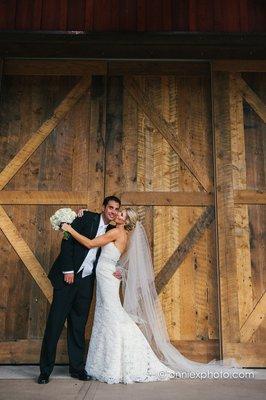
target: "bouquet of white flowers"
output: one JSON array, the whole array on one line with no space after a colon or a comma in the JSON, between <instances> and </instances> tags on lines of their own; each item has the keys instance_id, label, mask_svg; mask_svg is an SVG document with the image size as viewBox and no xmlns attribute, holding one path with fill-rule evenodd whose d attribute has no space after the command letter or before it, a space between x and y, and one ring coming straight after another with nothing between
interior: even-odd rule
<instances>
[{"instance_id":1,"label":"bouquet of white flowers","mask_svg":"<svg viewBox=\"0 0 266 400\"><path fill-rule=\"evenodd\" d=\"M59 230L60 229L62 224L65 223L69 223L70 225L77 216L77 214L70 208L61 208L56 211L54 215L50 217L50 221L53 229L55 230ZM64 234L64 239L68 239L70 235L69 233L65 231Z\"/></svg>"}]
</instances>

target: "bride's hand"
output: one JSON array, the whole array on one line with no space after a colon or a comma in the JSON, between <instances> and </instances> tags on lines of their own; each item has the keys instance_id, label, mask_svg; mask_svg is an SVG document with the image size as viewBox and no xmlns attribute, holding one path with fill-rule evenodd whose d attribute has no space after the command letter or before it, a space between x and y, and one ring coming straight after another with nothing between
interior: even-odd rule
<instances>
[{"instance_id":1,"label":"bride's hand","mask_svg":"<svg viewBox=\"0 0 266 400\"><path fill-rule=\"evenodd\" d=\"M122 279L122 275L120 270L119 272L119 269L115 269L117 270L113 273L113 276L120 280Z\"/></svg>"},{"instance_id":2,"label":"bride's hand","mask_svg":"<svg viewBox=\"0 0 266 400\"><path fill-rule=\"evenodd\" d=\"M88 211L88 209L80 209L78 210L77 211L77 215L78 217L82 217L84 213L84 211Z\"/></svg>"},{"instance_id":3,"label":"bride's hand","mask_svg":"<svg viewBox=\"0 0 266 400\"><path fill-rule=\"evenodd\" d=\"M65 231L70 232L71 230L71 225L67 224L68 223L64 223L61 225L61 229Z\"/></svg>"}]
</instances>

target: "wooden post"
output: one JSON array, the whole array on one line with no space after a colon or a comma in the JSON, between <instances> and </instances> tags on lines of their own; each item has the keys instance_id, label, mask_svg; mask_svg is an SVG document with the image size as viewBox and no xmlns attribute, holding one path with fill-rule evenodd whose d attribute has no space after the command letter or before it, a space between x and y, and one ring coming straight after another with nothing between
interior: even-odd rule
<instances>
[{"instance_id":1,"label":"wooden post","mask_svg":"<svg viewBox=\"0 0 266 400\"><path fill-rule=\"evenodd\" d=\"M215 171L216 181L215 189L216 195L217 237L219 274L220 288L221 325L222 347L226 343L239 342L239 325L238 302L237 272L235 231L233 178L233 171L231 147L230 112L230 97L229 74L224 72L214 72L212 78L212 86L214 122ZM223 350L223 356L226 357L226 355Z\"/></svg>"}]
</instances>

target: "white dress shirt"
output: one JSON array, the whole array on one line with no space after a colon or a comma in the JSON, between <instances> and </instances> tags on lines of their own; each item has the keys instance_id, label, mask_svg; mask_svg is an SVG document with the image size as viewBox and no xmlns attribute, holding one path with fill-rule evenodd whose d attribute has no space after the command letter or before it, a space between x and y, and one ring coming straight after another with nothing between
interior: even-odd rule
<instances>
[{"instance_id":1,"label":"white dress shirt","mask_svg":"<svg viewBox=\"0 0 266 400\"><path fill-rule=\"evenodd\" d=\"M93 269L93 265L96 259L97 252L99 247L95 247L90 249L88 253L78 271L78 274L81 270L82 272L82 278L87 276L91 274ZM105 233L107 228L108 224L105 224L101 213L100 220L100 221L96 236L94 237L97 237ZM64 275L66 273L72 273L75 271L66 271L68 272L63 271Z\"/></svg>"}]
</instances>

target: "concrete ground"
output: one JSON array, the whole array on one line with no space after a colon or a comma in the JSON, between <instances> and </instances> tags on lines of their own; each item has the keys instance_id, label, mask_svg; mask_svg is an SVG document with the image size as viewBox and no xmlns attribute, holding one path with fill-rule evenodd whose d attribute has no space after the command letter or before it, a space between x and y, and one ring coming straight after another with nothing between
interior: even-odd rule
<instances>
[{"instance_id":1,"label":"concrete ground","mask_svg":"<svg viewBox=\"0 0 266 400\"><path fill-rule=\"evenodd\" d=\"M261 371L260 379L251 379L199 380L183 379L164 382L136 383L126 385L120 384L109 385L105 383L94 381L83 382L73 379L68 376L66 367L56 367L48 385L38 385L35 380L38 375L38 367L34 366L0 366L0 400L51 400L56 399L69 400L128 400L172 400L176 399L181 400L223 400L227 399L254 400L261 400L266 398L266 371Z\"/></svg>"}]
</instances>

